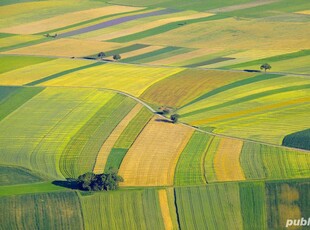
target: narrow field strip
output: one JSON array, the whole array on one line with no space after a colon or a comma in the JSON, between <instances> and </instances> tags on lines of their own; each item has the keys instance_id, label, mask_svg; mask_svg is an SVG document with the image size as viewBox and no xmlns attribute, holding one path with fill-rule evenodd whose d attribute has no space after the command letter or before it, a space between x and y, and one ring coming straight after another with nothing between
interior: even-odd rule
<instances>
[{"instance_id":1,"label":"narrow field strip","mask_svg":"<svg viewBox=\"0 0 310 230\"><path fill-rule=\"evenodd\" d=\"M253 74L247 78L235 81L225 85L223 85L212 90L204 94L187 104L181 107L182 108L186 107L190 105L198 102L212 96L216 95L225 91L228 90L242 86L258 82L263 81L264 81L280 77L284 76L282 75L273 75L269 74L253 76Z\"/></svg>"},{"instance_id":2,"label":"narrow field strip","mask_svg":"<svg viewBox=\"0 0 310 230\"><path fill-rule=\"evenodd\" d=\"M137 104L123 119L116 127L109 136L102 146L97 156L95 165L93 171L94 173L99 174L104 172L105 166L110 153L114 145L118 139L119 137L126 128L130 122L139 112L143 106L141 104Z\"/></svg>"},{"instance_id":3,"label":"narrow field strip","mask_svg":"<svg viewBox=\"0 0 310 230\"><path fill-rule=\"evenodd\" d=\"M56 77L59 72L62 73L70 72L71 69L76 69L91 63L91 62L83 60L59 59L55 59L50 61L24 67L14 70L0 74L0 85L36 85L34 83L44 81L44 79L51 77Z\"/></svg>"},{"instance_id":4,"label":"narrow field strip","mask_svg":"<svg viewBox=\"0 0 310 230\"><path fill-rule=\"evenodd\" d=\"M4 101L0 101L0 121L2 120L21 106L29 100L45 89L41 87L35 88L24 88L20 87L22 88L11 88L12 93L9 94L8 97L4 98ZM0 87L0 95L3 88L6 88L4 87Z\"/></svg>"},{"instance_id":5,"label":"narrow field strip","mask_svg":"<svg viewBox=\"0 0 310 230\"><path fill-rule=\"evenodd\" d=\"M108 6L99 8L92 9L79 11L65 14L46 19L33 22L1 29L1 32L11 33L26 34L33 34L42 32L49 31L64 27L70 25L90 20L96 18L100 17L119 13L135 11L141 9L141 8L122 6Z\"/></svg>"},{"instance_id":6,"label":"narrow field strip","mask_svg":"<svg viewBox=\"0 0 310 230\"><path fill-rule=\"evenodd\" d=\"M225 68L240 68L249 66L258 65L258 66L262 63L270 63L289 59L296 58L304 56L308 56L310 53L310 49L306 49L306 50L297 51L295 52L278 55L271 57L264 58L247 62L244 62L239 64L226 66Z\"/></svg>"},{"instance_id":7,"label":"narrow field strip","mask_svg":"<svg viewBox=\"0 0 310 230\"><path fill-rule=\"evenodd\" d=\"M177 185L197 185L205 183L204 179L203 170L203 159L208 146L211 140L210 136L204 133L196 131L192 136L180 156L178 162L175 173L174 184Z\"/></svg>"},{"instance_id":8,"label":"narrow field strip","mask_svg":"<svg viewBox=\"0 0 310 230\"><path fill-rule=\"evenodd\" d=\"M166 230L169 230L173 229L173 225L172 220L170 215L170 211L168 203L168 199L166 190L159 190L158 193L159 197L159 201L162 215L164 224Z\"/></svg>"},{"instance_id":9,"label":"narrow field strip","mask_svg":"<svg viewBox=\"0 0 310 230\"><path fill-rule=\"evenodd\" d=\"M153 117L153 113L148 110L147 108L143 107L136 116L130 121L128 125L123 132L119 137L114 146L116 148L118 148L129 149L143 129L147 124L152 117Z\"/></svg>"},{"instance_id":10,"label":"narrow field strip","mask_svg":"<svg viewBox=\"0 0 310 230\"><path fill-rule=\"evenodd\" d=\"M178 22L173 22L162 25L146 30L128 35L116 38L107 41L115 42L118 42L123 43L146 38L151 36L160 34L179 28L181 25L180 26ZM186 25L187 25L200 22L212 20L215 20L219 18L217 15L213 16L213 14L210 14L205 17L194 19L192 19L186 20Z\"/></svg>"},{"instance_id":11,"label":"narrow field strip","mask_svg":"<svg viewBox=\"0 0 310 230\"><path fill-rule=\"evenodd\" d=\"M110 152L106 161L105 167L105 171L109 170L110 167L117 169L119 169L122 161L129 149L143 129L147 124L153 115L147 108L143 107L138 113L129 123L121 134L119 135L117 140Z\"/></svg>"},{"instance_id":12,"label":"narrow field strip","mask_svg":"<svg viewBox=\"0 0 310 230\"><path fill-rule=\"evenodd\" d=\"M12 34L12 36L10 36L0 37L0 41L1 49L8 47L16 46L16 45L37 40L42 38L41 36L31 35L22 35Z\"/></svg>"},{"instance_id":13,"label":"narrow field strip","mask_svg":"<svg viewBox=\"0 0 310 230\"><path fill-rule=\"evenodd\" d=\"M136 51L147 47L150 45L140 44L133 44L128 46L127 46L111 50L104 52L105 53L105 57L109 57L114 55L115 54L122 54L128 52ZM98 53L95 54L88 57L94 58L98 58ZM123 54L122 56L123 59Z\"/></svg>"},{"instance_id":14,"label":"narrow field strip","mask_svg":"<svg viewBox=\"0 0 310 230\"><path fill-rule=\"evenodd\" d=\"M201 62L196 63L184 66L185 67L189 67L191 68L205 66L210 65L216 63L227 61L229 60L233 60L235 58L223 57L219 57L214 59L208 60Z\"/></svg>"},{"instance_id":15,"label":"narrow field strip","mask_svg":"<svg viewBox=\"0 0 310 230\"><path fill-rule=\"evenodd\" d=\"M95 54L93 53L98 53L102 51L114 49L121 47L122 45L115 43L102 42L96 41L75 39L69 38L64 38L62 39L52 39L54 40L49 39L45 42L40 44L34 44L28 47L24 47L20 48L16 47L16 49L4 52L4 54L11 54L32 55L46 56L67 57L82 57Z\"/></svg>"},{"instance_id":16,"label":"narrow field strip","mask_svg":"<svg viewBox=\"0 0 310 230\"><path fill-rule=\"evenodd\" d=\"M209 118L195 121L195 123L200 124L205 124L211 122L219 121L224 120L230 120L233 118L238 118L245 115L247 116L251 116L251 114L256 113L260 113L266 111L289 106L303 103L310 102L310 97L305 97L307 98L300 98L282 102L264 106L257 107L252 109L242 110L241 110L237 112L230 113Z\"/></svg>"},{"instance_id":17,"label":"narrow field strip","mask_svg":"<svg viewBox=\"0 0 310 230\"><path fill-rule=\"evenodd\" d=\"M154 51L159 50L165 47L161 46L147 46L147 47L136 50L129 52L124 53L121 55L123 60L127 60L126 59L134 57L140 55L147 53L150 53Z\"/></svg>"},{"instance_id":18,"label":"narrow field strip","mask_svg":"<svg viewBox=\"0 0 310 230\"><path fill-rule=\"evenodd\" d=\"M154 20L150 22L143 23L143 27L139 26L141 25L136 25L129 28L117 30L116 32L112 32L107 34L102 34L98 36L94 37L92 37L92 39L99 40L110 40L129 35L140 32L157 27L162 25L166 25L168 23L176 22L176 23L192 19L202 18L203 17L210 16L210 14L208 13L198 13L194 11L184 11L180 13L178 12L171 14L167 15L170 17L157 20ZM189 15L184 15L187 14Z\"/></svg>"},{"instance_id":19,"label":"narrow field strip","mask_svg":"<svg viewBox=\"0 0 310 230\"><path fill-rule=\"evenodd\" d=\"M239 183L239 190L241 206L241 210L243 222L243 229L251 228L254 229L267 229L267 224L266 220L267 218L266 211L267 213L266 204L265 191L265 187L264 183L260 182L252 182L248 183Z\"/></svg>"},{"instance_id":20,"label":"narrow field strip","mask_svg":"<svg viewBox=\"0 0 310 230\"><path fill-rule=\"evenodd\" d=\"M68 74L79 71L85 69L101 65L106 63L97 62L86 65L87 63L84 62L83 65L78 67L74 68L59 72L55 74L53 74L49 76L39 79L35 81L30 82L25 85L30 86L38 85L51 80L65 75Z\"/></svg>"},{"instance_id":21,"label":"narrow field strip","mask_svg":"<svg viewBox=\"0 0 310 230\"><path fill-rule=\"evenodd\" d=\"M34 40L23 42L16 44L4 47L0 47L0 52L8 52L16 49L20 49L25 48L36 45L43 44L52 40L48 38L39 38Z\"/></svg>"},{"instance_id":22,"label":"narrow field strip","mask_svg":"<svg viewBox=\"0 0 310 230\"><path fill-rule=\"evenodd\" d=\"M75 30L69 32L63 33L59 36L62 38L65 37L72 36L97 30L112 26L126 22L146 17L156 16L165 14L169 14L175 11L171 10L163 9L165 10L160 10L152 12L138 14L130 16L127 16L119 18L104 22L94 25L88 27Z\"/></svg>"},{"instance_id":23,"label":"narrow field strip","mask_svg":"<svg viewBox=\"0 0 310 230\"><path fill-rule=\"evenodd\" d=\"M164 48L150 52L142 54L128 58L122 60L123 62L130 63L135 63L137 62L142 63L147 62L147 58L153 58L159 55L166 53L172 52L176 50L181 49L180 47L164 47Z\"/></svg>"},{"instance_id":24,"label":"narrow field strip","mask_svg":"<svg viewBox=\"0 0 310 230\"><path fill-rule=\"evenodd\" d=\"M110 99L83 125L66 146L60 158L60 170L65 177L75 178L83 173L93 171L97 156L103 143L123 118L128 114L131 109L135 106L136 102L128 98L118 94L116 94Z\"/></svg>"},{"instance_id":25,"label":"narrow field strip","mask_svg":"<svg viewBox=\"0 0 310 230\"><path fill-rule=\"evenodd\" d=\"M137 6L135 11L133 11L125 12L113 14L114 15L106 15L98 17L88 20L62 27L59 27L55 29L37 33L37 35L43 35L48 33L55 34L55 33L59 34L82 28L83 28L96 24L100 23L104 21L112 19L121 17L122 16L126 16L136 14L142 12L149 12L144 8L139 8L138 10Z\"/></svg>"},{"instance_id":26,"label":"narrow field strip","mask_svg":"<svg viewBox=\"0 0 310 230\"><path fill-rule=\"evenodd\" d=\"M54 60L54 58L42 57L33 57L9 55L0 55L0 60L1 64L0 69L0 74L2 74L6 72L14 70L28 66L46 62L49 61Z\"/></svg>"},{"instance_id":27,"label":"narrow field strip","mask_svg":"<svg viewBox=\"0 0 310 230\"><path fill-rule=\"evenodd\" d=\"M258 99L262 97L266 97L272 95L288 92L293 91L299 90L308 89L310 88L310 84L304 84L306 85L301 85L285 87L277 89L265 91L263 92L254 94L236 99L231 101L225 102L221 104L216 105L209 107L196 110L195 111L183 114L181 115L184 117L191 116L195 114L203 113L208 111L217 109L245 102L250 101L254 99Z\"/></svg>"},{"instance_id":28,"label":"narrow field strip","mask_svg":"<svg viewBox=\"0 0 310 230\"><path fill-rule=\"evenodd\" d=\"M218 147L222 138L216 136L212 138L210 143L205 154L205 156L203 164L204 170L203 170L205 179L208 183L217 181L215 168L214 163L215 156L217 152Z\"/></svg>"},{"instance_id":29,"label":"narrow field strip","mask_svg":"<svg viewBox=\"0 0 310 230\"><path fill-rule=\"evenodd\" d=\"M157 117L154 117L144 129L127 153L121 165L119 173L124 179L122 186L145 186L172 185L173 183L174 172L179 155L189 140L193 132L193 130L187 127L173 124L162 121Z\"/></svg>"},{"instance_id":30,"label":"narrow field strip","mask_svg":"<svg viewBox=\"0 0 310 230\"><path fill-rule=\"evenodd\" d=\"M217 152L214 158L214 166L217 180L220 181L234 181L245 180L245 177L242 168L240 164L240 157L243 144L242 140L237 140L225 138L220 141L217 151Z\"/></svg>"},{"instance_id":31,"label":"narrow field strip","mask_svg":"<svg viewBox=\"0 0 310 230\"><path fill-rule=\"evenodd\" d=\"M140 61L139 63L147 63L149 64L155 61L158 61L159 65L163 65L160 62L160 60L165 59L167 57L171 57L175 56L179 54L182 54L190 52L194 50L195 49L189 48L178 48L180 49L176 49L169 52L165 52L158 55L153 55L155 56L148 57Z\"/></svg>"},{"instance_id":32,"label":"narrow field strip","mask_svg":"<svg viewBox=\"0 0 310 230\"><path fill-rule=\"evenodd\" d=\"M66 188L52 184L52 182L39 182L35 183L25 183L13 185L0 186L0 199L1 201L1 197L12 196L28 194L36 194L41 193L56 192L66 190Z\"/></svg>"}]
</instances>

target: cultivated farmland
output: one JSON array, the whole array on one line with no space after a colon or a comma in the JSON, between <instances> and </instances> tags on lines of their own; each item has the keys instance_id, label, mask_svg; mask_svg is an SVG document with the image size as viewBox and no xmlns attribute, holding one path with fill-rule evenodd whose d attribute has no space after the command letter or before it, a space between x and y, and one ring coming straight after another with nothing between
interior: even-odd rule
<instances>
[{"instance_id":1,"label":"cultivated farmland","mask_svg":"<svg viewBox=\"0 0 310 230\"><path fill-rule=\"evenodd\" d=\"M193 1L159 0L150 1L140 0L65 0L2 0L0 4L0 135L0 208L0 229L139 229L143 230L180 229L208 229L213 230L240 229L267 230L284 229L288 219L307 218L309 213L310 143L309 135L310 85L309 0L220 0L197 0ZM292 226L287 229L307 229L308 226Z\"/></svg>"}]
</instances>

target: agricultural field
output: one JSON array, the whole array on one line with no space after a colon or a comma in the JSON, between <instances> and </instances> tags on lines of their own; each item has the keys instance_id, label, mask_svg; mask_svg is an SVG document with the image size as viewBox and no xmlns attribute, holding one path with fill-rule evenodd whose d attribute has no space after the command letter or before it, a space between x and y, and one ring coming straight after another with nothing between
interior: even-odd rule
<instances>
[{"instance_id":1,"label":"agricultural field","mask_svg":"<svg viewBox=\"0 0 310 230\"><path fill-rule=\"evenodd\" d=\"M0 124L0 209L0 229L8 230L23 229L139 229L144 230L197 229L276 230L285 229L291 219L309 219L310 157L310 120L310 45L309 41L310 3L306 0L202 0L188 1L166 0L80 0L2 0L0 4ZM308 229L308 226L288 226L288 229Z\"/></svg>"}]
</instances>

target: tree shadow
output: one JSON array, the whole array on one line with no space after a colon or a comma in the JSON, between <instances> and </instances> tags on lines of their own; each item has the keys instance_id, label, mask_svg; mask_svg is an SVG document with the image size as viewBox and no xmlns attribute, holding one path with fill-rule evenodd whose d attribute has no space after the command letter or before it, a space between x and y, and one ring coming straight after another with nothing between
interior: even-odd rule
<instances>
[{"instance_id":1,"label":"tree shadow","mask_svg":"<svg viewBox=\"0 0 310 230\"><path fill-rule=\"evenodd\" d=\"M159 122L170 123L174 123L170 120L166 119L155 119L155 121Z\"/></svg>"},{"instance_id":2,"label":"tree shadow","mask_svg":"<svg viewBox=\"0 0 310 230\"><path fill-rule=\"evenodd\" d=\"M56 180L51 183L55 185L57 186L73 189L78 189L78 185L76 179L69 178L65 178L68 180L64 181Z\"/></svg>"}]
</instances>

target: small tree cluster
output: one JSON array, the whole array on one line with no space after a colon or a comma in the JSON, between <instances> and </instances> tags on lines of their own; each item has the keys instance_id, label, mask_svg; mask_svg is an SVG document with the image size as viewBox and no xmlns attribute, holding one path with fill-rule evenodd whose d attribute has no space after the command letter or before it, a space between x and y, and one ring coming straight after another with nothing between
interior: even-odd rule
<instances>
[{"instance_id":1,"label":"small tree cluster","mask_svg":"<svg viewBox=\"0 0 310 230\"><path fill-rule=\"evenodd\" d=\"M174 114L170 116L170 118L172 122L173 123L177 123L178 119L179 119L179 115L178 114Z\"/></svg>"},{"instance_id":2,"label":"small tree cluster","mask_svg":"<svg viewBox=\"0 0 310 230\"><path fill-rule=\"evenodd\" d=\"M77 185L80 190L93 191L101 191L106 190L106 191L119 189L118 188L119 186L119 182L123 182L123 178L121 176L117 175L117 171L115 170L110 169L107 173L99 174L95 174L91 172L88 172L78 177L77 184Z\"/></svg>"},{"instance_id":3,"label":"small tree cluster","mask_svg":"<svg viewBox=\"0 0 310 230\"><path fill-rule=\"evenodd\" d=\"M120 60L121 58L122 57L118 54L114 54L116 55L113 55L113 59L116 61Z\"/></svg>"}]
</instances>

